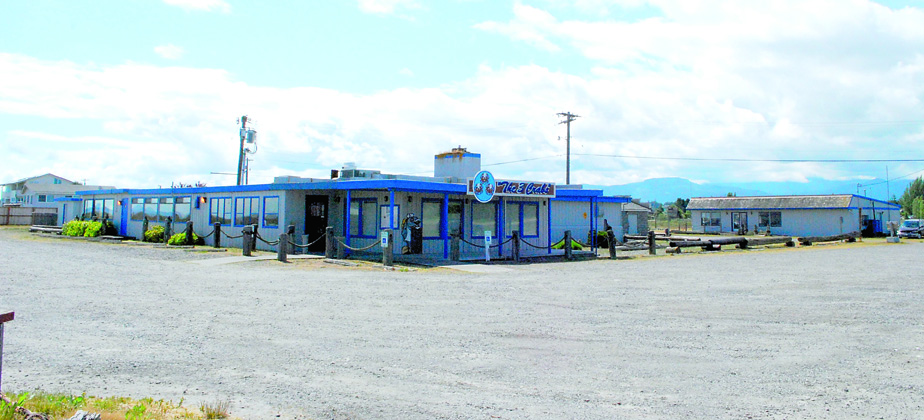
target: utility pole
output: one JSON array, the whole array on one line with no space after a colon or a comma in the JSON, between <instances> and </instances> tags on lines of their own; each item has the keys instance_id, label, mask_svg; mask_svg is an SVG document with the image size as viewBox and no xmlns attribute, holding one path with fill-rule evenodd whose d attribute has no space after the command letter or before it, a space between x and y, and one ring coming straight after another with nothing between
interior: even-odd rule
<instances>
[{"instance_id":1,"label":"utility pole","mask_svg":"<svg viewBox=\"0 0 924 420\"><path fill-rule=\"evenodd\" d=\"M570 123L576 119L580 117L569 112L565 112L556 114L566 119L559 124L567 124L566 150L566 185L570 185Z\"/></svg>"},{"instance_id":2,"label":"utility pole","mask_svg":"<svg viewBox=\"0 0 924 420\"><path fill-rule=\"evenodd\" d=\"M243 182L243 174L245 154L244 147L245 136L246 130L247 116L242 116L241 119L240 140L239 155L239 159L237 173L237 181L236 185L240 186Z\"/></svg>"}]
</instances>

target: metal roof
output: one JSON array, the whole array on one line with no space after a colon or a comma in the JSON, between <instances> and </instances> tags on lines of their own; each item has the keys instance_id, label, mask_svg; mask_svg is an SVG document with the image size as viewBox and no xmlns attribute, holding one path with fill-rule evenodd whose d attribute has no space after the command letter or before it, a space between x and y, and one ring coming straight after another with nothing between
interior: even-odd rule
<instances>
[{"instance_id":1,"label":"metal roof","mask_svg":"<svg viewBox=\"0 0 924 420\"><path fill-rule=\"evenodd\" d=\"M686 209L690 210L722 210L745 209L848 209L854 195L846 195L821 195L787 196L743 197L700 197L692 198Z\"/></svg>"}]
</instances>

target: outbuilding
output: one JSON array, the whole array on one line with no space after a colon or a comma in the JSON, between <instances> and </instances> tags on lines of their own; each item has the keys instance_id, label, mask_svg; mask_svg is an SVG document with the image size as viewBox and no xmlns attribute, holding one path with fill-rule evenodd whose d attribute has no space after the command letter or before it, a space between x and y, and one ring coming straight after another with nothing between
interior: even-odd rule
<instances>
[{"instance_id":1,"label":"outbuilding","mask_svg":"<svg viewBox=\"0 0 924 420\"><path fill-rule=\"evenodd\" d=\"M379 242L383 231L392 230L396 232L395 252L425 255L434 258L449 258L451 235L460 235L462 256L472 258L484 255L483 245L490 240L494 256L509 256L514 230L521 236L521 255L547 255L553 253L552 245L563 237L568 229L576 240L584 242L608 222L619 239L623 237L622 205L630 201L629 197L604 197L601 190L584 189L578 185L558 185L547 182L494 179L490 172L481 170L481 156L460 147L435 156L433 177L384 174L376 170L358 169L350 163L332 172L330 180L289 176L276 177L272 184L213 187L154 189L117 189L79 193L85 218L111 219L122 235L141 238L145 218L149 226L171 222L174 232L182 231L190 221L199 236L209 235L215 223L220 223L222 232L232 237L239 236L245 226L255 226L262 238L273 240L293 225L297 243L306 244L319 239L329 226L348 247L363 248ZM221 238L222 245L241 247L241 238ZM308 248L307 252L324 252L324 240ZM272 250L268 243L258 242L258 249ZM206 243L215 243L211 236Z\"/></svg>"},{"instance_id":2,"label":"outbuilding","mask_svg":"<svg viewBox=\"0 0 924 420\"><path fill-rule=\"evenodd\" d=\"M796 236L825 236L856 232L879 234L887 232L887 222L900 222L900 205L852 194L836 195L810 195L743 197L700 197L692 198L687 208L692 214L694 231L709 233L734 232L764 232L768 230L773 234Z\"/></svg>"}]
</instances>

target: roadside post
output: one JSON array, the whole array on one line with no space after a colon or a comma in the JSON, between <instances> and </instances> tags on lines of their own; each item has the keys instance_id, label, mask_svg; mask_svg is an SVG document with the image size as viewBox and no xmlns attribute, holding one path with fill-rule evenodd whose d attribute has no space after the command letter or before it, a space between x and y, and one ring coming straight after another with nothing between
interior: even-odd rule
<instances>
[{"instance_id":1,"label":"roadside post","mask_svg":"<svg viewBox=\"0 0 924 420\"><path fill-rule=\"evenodd\" d=\"M281 262L287 262L288 239L288 235L285 233L280 233L278 238L277 249L277 260Z\"/></svg>"},{"instance_id":2,"label":"roadside post","mask_svg":"<svg viewBox=\"0 0 924 420\"><path fill-rule=\"evenodd\" d=\"M173 234L173 221L172 217L167 217L167 218L164 225L164 232L163 243L166 244L168 243L170 238Z\"/></svg>"},{"instance_id":3,"label":"roadside post","mask_svg":"<svg viewBox=\"0 0 924 420\"><path fill-rule=\"evenodd\" d=\"M334 258L336 253L335 249L335 240L333 232L334 232L333 227L328 226L325 230L325 258L330 259Z\"/></svg>"},{"instance_id":4,"label":"roadside post","mask_svg":"<svg viewBox=\"0 0 924 420\"><path fill-rule=\"evenodd\" d=\"M185 234L186 244L189 245L195 245L193 238L194 228L194 223L192 220L188 221L186 225Z\"/></svg>"},{"instance_id":5,"label":"roadside post","mask_svg":"<svg viewBox=\"0 0 924 420\"><path fill-rule=\"evenodd\" d=\"M221 246L221 223L219 222L215 222L214 225L214 248L220 248Z\"/></svg>"},{"instance_id":6,"label":"roadside post","mask_svg":"<svg viewBox=\"0 0 924 420\"><path fill-rule=\"evenodd\" d=\"M390 267L394 265L393 251L392 242L392 231L387 229L382 231L381 238L381 246L383 249L383 266Z\"/></svg>"},{"instance_id":7,"label":"roadside post","mask_svg":"<svg viewBox=\"0 0 924 420\"><path fill-rule=\"evenodd\" d=\"M485 256L485 260L486 262L490 262L490 249L492 242L492 236L491 238L492 232L490 231L485 231L484 234L484 242Z\"/></svg>"},{"instance_id":8,"label":"roadside post","mask_svg":"<svg viewBox=\"0 0 924 420\"><path fill-rule=\"evenodd\" d=\"M243 256L251 256L252 250L252 245L253 229L251 225L243 226L242 236L243 234L242 252Z\"/></svg>"},{"instance_id":9,"label":"roadside post","mask_svg":"<svg viewBox=\"0 0 924 420\"><path fill-rule=\"evenodd\" d=\"M0 314L0 393L2 393L2 371L3 349L4 323L14 320L14 312L8 312L10 313Z\"/></svg>"},{"instance_id":10,"label":"roadside post","mask_svg":"<svg viewBox=\"0 0 924 420\"><path fill-rule=\"evenodd\" d=\"M519 263L520 261L520 244L519 231L515 230L512 233L512 249L514 260L514 262Z\"/></svg>"},{"instance_id":11,"label":"roadside post","mask_svg":"<svg viewBox=\"0 0 924 420\"><path fill-rule=\"evenodd\" d=\"M450 261L460 261L460 238L458 233L454 233L451 235L450 250Z\"/></svg>"},{"instance_id":12,"label":"roadside post","mask_svg":"<svg viewBox=\"0 0 924 420\"><path fill-rule=\"evenodd\" d=\"M570 229L564 232L563 249L565 253L565 258L569 260L573 260L572 245L572 238Z\"/></svg>"},{"instance_id":13,"label":"roadside post","mask_svg":"<svg viewBox=\"0 0 924 420\"><path fill-rule=\"evenodd\" d=\"M607 229L606 232L607 234L609 253L611 259L615 259L617 255L616 254L616 239L614 233L612 229Z\"/></svg>"},{"instance_id":14,"label":"roadside post","mask_svg":"<svg viewBox=\"0 0 924 420\"><path fill-rule=\"evenodd\" d=\"M289 224L286 232L288 237L291 242L287 243L288 248L287 249L287 254L301 254L301 252L296 252L297 250L292 242L296 241L295 230L295 224Z\"/></svg>"},{"instance_id":15,"label":"roadside post","mask_svg":"<svg viewBox=\"0 0 924 420\"><path fill-rule=\"evenodd\" d=\"M656 255L655 231L649 231L648 234L648 238L649 254L652 255Z\"/></svg>"}]
</instances>

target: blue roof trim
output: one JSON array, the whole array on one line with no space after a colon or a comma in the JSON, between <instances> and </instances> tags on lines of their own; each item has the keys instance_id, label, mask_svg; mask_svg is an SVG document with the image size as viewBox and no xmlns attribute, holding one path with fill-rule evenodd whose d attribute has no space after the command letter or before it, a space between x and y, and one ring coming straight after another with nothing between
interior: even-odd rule
<instances>
[{"instance_id":1,"label":"blue roof trim","mask_svg":"<svg viewBox=\"0 0 924 420\"><path fill-rule=\"evenodd\" d=\"M463 194L467 192L466 185L435 182L402 180L358 180L354 181L332 181L301 183L259 184L253 185L210 187L147 189L123 189L79 191L75 194L89 196L116 194L141 195L189 194L224 193L241 193L261 191L316 190L386 190L393 189L397 190L427 193L452 193Z\"/></svg>"},{"instance_id":2,"label":"blue roof trim","mask_svg":"<svg viewBox=\"0 0 924 420\"><path fill-rule=\"evenodd\" d=\"M690 211L769 211L792 210L856 210L861 207L815 207L793 208L762 208L752 207L750 208L710 208L690 209ZM896 211L900 210L900 207L895 207L893 204L891 210ZM863 209L874 209L870 206L868 207L863 207Z\"/></svg>"},{"instance_id":3,"label":"blue roof trim","mask_svg":"<svg viewBox=\"0 0 924 420\"><path fill-rule=\"evenodd\" d=\"M631 201L631 197L599 197L597 200L598 203L604 202L605 203L627 203Z\"/></svg>"},{"instance_id":4,"label":"blue roof trim","mask_svg":"<svg viewBox=\"0 0 924 420\"><path fill-rule=\"evenodd\" d=\"M52 201L57 202L64 202L68 201L73 202L83 201L82 199L74 197L58 197L60 198L56 198Z\"/></svg>"},{"instance_id":5,"label":"blue roof trim","mask_svg":"<svg viewBox=\"0 0 924 420\"><path fill-rule=\"evenodd\" d=\"M853 196L859 198L879 203L885 204L889 206L893 206L900 210L900 205L899 205L885 201L875 199L855 194L853 194Z\"/></svg>"}]
</instances>

